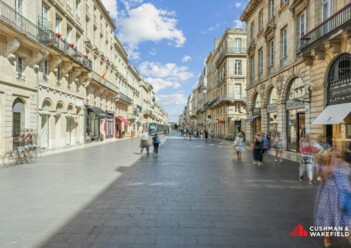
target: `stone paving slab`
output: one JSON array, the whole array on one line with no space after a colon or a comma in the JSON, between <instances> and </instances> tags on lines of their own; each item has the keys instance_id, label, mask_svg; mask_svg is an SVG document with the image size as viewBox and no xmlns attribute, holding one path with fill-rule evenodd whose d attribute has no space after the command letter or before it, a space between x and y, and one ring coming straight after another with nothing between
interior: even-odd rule
<instances>
[{"instance_id":1,"label":"stone paving slab","mask_svg":"<svg viewBox=\"0 0 351 248\"><path fill-rule=\"evenodd\" d=\"M99 247L130 248L134 247L151 248L180 248L275 247L322 247L322 240L318 238L292 238L289 234L297 224L302 224L306 228L313 224L313 204L316 187L297 180L298 167L296 163L288 161L282 164L275 164L272 157L266 156L264 166L260 167L253 165L250 151L245 153L241 162L233 158L231 144L216 140L207 144L203 140L163 139L159 156L138 155L138 140L127 140L70 152L46 156L36 164L9 168L0 171L0 247L33 247L37 248L52 247ZM336 248L350 248L343 240L339 240Z\"/></svg>"}]
</instances>

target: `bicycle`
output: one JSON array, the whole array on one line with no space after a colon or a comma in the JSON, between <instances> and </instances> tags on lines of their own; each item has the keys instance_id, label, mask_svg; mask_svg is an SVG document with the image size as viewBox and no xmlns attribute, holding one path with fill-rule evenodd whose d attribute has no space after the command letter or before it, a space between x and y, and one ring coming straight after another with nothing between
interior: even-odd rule
<instances>
[{"instance_id":1,"label":"bicycle","mask_svg":"<svg viewBox=\"0 0 351 248\"><path fill-rule=\"evenodd\" d=\"M3 157L3 165L7 167L16 165L24 163L30 163L33 157L31 156L27 156L25 152L19 150L22 150L22 147L16 147L15 150L5 153Z\"/></svg>"}]
</instances>

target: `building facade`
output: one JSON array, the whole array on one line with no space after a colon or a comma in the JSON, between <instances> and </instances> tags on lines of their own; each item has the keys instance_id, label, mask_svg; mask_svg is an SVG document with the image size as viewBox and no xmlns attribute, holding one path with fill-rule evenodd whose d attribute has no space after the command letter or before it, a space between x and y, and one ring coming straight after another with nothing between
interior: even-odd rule
<instances>
[{"instance_id":1,"label":"building facade","mask_svg":"<svg viewBox=\"0 0 351 248\"><path fill-rule=\"evenodd\" d=\"M141 98L149 96L141 94L144 82L134 67L129 64L128 55L114 33L116 27L100 0L62 0L58 1L50 0L41 0L33 2L28 0L6 0L0 2L0 71L0 154L12 149L14 145L14 138L19 137L25 128L36 134L34 142L45 148L55 148L69 146L91 141L102 141L137 134L143 124L136 125L135 121L141 114ZM167 113L159 111L163 121L167 122ZM162 119L159 115L153 119ZM151 88L148 94L153 93Z\"/></svg>"},{"instance_id":2,"label":"building facade","mask_svg":"<svg viewBox=\"0 0 351 248\"><path fill-rule=\"evenodd\" d=\"M245 131L245 121L246 115L245 111L246 85L246 30L241 28L228 28L225 32L222 37L215 40L215 49L209 55L206 61L207 75L207 101L205 105L207 112L207 118L211 119L208 128L213 131L215 135L219 137L232 139L239 131Z\"/></svg>"},{"instance_id":3,"label":"building facade","mask_svg":"<svg viewBox=\"0 0 351 248\"><path fill-rule=\"evenodd\" d=\"M350 52L349 34L350 6L349 1L319 0L315 1L261 0L252 0L247 5L240 19L247 23L248 33L248 68L247 101L248 119L247 126L248 140L252 140L254 133L271 131L274 136L276 132L281 132L284 142L284 146L286 150L295 152L299 150L299 141L309 132L314 139L320 134L326 134L330 142L336 144L347 140L348 116L333 125L321 125L316 119L326 106L339 104L349 114L343 104L348 102L343 94L330 96L347 85L344 77L340 72L339 68L345 66L346 71L350 71L348 56ZM350 79L346 77L346 81Z\"/></svg>"}]
</instances>

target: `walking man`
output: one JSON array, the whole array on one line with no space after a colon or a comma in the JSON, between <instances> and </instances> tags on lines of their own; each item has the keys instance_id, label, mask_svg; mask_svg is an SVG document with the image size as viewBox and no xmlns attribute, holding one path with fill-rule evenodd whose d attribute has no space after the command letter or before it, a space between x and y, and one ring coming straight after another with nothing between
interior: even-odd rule
<instances>
[{"instance_id":1,"label":"walking man","mask_svg":"<svg viewBox=\"0 0 351 248\"><path fill-rule=\"evenodd\" d=\"M146 148L147 154L148 156L149 154L149 136L147 131L146 131L142 133L140 145L141 150L140 154L142 154L144 149L145 148Z\"/></svg>"},{"instance_id":2,"label":"walking man","mask_svg":"<svg viewBox=\"0 0 351 248\"><path fill-rule=\"evenodd\" d=\"M208 136L209 134L207 130L206 129L204 133L205 137L205 141L207 144L208 140Z\"/></svg>"},{"instance_id":3,"label":"walking man","mask_svg":"<svg viewBox=\"0 0 351 248\"><path fill-rule=\"evenodd\" d=\"M159 145L161 142L157 134L155 134L155 135L152 139L154 150L154 155L156 156L158 155L158 151Z\"/></svg>"}]
</instances>

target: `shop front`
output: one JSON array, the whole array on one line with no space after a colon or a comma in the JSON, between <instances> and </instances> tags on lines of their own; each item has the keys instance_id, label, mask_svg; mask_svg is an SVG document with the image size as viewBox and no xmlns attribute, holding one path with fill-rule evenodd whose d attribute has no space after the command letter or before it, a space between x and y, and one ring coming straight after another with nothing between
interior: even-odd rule
<instances>
[{"instance_id":1,"label":"shop front","mask_svg":"<svg viewBox=\"0 0 351 248\"><path fill-rule=\"evenodd\" d=\"M351 141L351 54L347 53L344 53L335 60L331 66L327 75L326 84L326 93L327 99L325 108L321 113L312 123L314 125L325 125L325 134L329 143L338 149L342 149L345 148L346 144Z\"/></svg>"},{"instance_id":2,"label":"shop front","mask_svg":"<svg viewBox=\"0 0 351 248\"><path fill-rule=\"evenodd\" d=\"M300 140L305 137L306 130L305 129L306 125L305 120L305 102L300 100L305 96L305 87L303 81L299 78L295 78L291 84L288 92L286 104L287 120L287 150L294 152L298 152L299 148Z\"/></svg>"},{"instance_id":3,"label":"shop front","mask_svg":"<svg viewBox=\"0 0 351 248\"><path fill-rule=\"evenodd\" d=\"M104 130L106 139L109 139L114 138L114 112L112 111L106 110L106 117L104 125Z\"/></svg>"},{"instance_id":4,"label":"shop front","mask_svg":"<svg viewBox=\"0 0 351 248\"><path fill-rule=\"evenodd\" d=\"M106 118L106 113L101 108L94 106L88 106L87 109L87 129L86 133L87 137L87 140L94 141L104 140L103 139L104 135L101 131L101 127L105 118Z\"/></svg>"},{"instance_id":5,"label":"shop front","mask_svg":"<svg viewBox=\"0 0 351 248\"><path fill-rule=\"evenodd\" d=\"M119 116L115 118L116 122L115 123L116 138L121 138L125 137L127 129L127 125L128 127L130 124L130 122L121 116Z\"/></svg>"},{"instance_id":6,"label":"shop front","mask_svg":"<svg viewBox=\"0 0 351 248\"><path fill-rule=\"evenodd\" d=\"M272 137L275 137L278 130L278 116L277 97L277 92L275 88L273 88L270 93L267 108L267 116L268 114L267 123L267 129L271 134Z\"/></svg>"}]
</instances>

